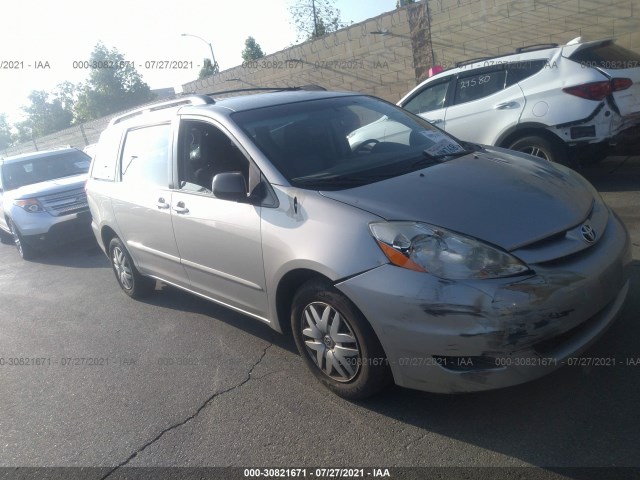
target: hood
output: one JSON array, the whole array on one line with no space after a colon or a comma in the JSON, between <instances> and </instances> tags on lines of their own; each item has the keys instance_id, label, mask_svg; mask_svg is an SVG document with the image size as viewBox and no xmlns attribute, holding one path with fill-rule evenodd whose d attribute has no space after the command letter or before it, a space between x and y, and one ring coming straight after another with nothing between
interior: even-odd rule
<instances>
[{"instance_id":1,"label":"hood","mask_svg":"<svg viewBox=\"0 0 640 480\"><path fill-rule=\"evenodd\" d=\"M83 188L85 183L88 178L88 174L80 174L41 182L24 186L5 193L13 199L19 199L39 197L62 192L79 188Z\"/></svg>"},{"instance_id":2,"label":"hood","mask_svg":"<svg viewBox=\"0 0 640 480\"><path fill-rule=\"evenodd\" d=\"M394 178L347 190L320 192L324 196L359 208L389 220L422 221L483 240L509 251L537 241L580 224L589 214L594 201L592 190L587 182L569 169L496 149L472 154Z\"/></svg>"}]
</instances>

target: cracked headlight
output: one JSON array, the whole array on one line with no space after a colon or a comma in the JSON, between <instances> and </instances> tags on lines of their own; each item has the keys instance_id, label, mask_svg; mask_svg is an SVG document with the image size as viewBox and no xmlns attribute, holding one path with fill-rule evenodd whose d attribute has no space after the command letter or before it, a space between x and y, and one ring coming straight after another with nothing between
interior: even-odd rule
<instances>
[{"instance_id":1,"label":"cracked headlight","mask_svg":"<svg viewBox=\"0 0 640 480\"><path fill-rule=\"evenodd\" d=\"M370 224L370 230L380 247L392 264L413 270L427 272L446 279L483 279L513 276L529 271L526 265L510 254L497 248L469 237L438 227L419 222L391 221L393 222L375 222Z\"/></svg>"}]
</instances>

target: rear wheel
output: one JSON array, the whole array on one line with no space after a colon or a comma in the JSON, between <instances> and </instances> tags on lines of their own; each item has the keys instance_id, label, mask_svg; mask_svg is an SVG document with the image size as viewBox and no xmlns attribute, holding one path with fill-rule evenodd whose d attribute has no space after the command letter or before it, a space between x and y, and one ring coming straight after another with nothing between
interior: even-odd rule
<instances>
[{"instance_id":1,"label":"rear wheel","mask_svg":"<svg viewBox=\"0 0 640 480\"><path fill-rule=\"evenodd\" d=\"M30 260L36 256L37 250L32 246L25 241L23 236L22 236L17 228L9 218L7 221L7 223L10 230L13 238L13 242L17 249L19 254L23 260Z\"/></svg>"},{"instance_id":2,"label":"rear wheel","mask_svg":"<svg viewBox=\"0 0 640 480\"><path fill-rule=\"evenodd\" d=\"M125 293L132 298L141 298L150 293L153 289L155 284L155 280L141 275L136 268L128 252L118 237L114 237L109 244L109 256L114 273L120 286Z\"/></svg>"},{"instance_id":3,"label":"rear wheel","mask_svg":"<svg viewBox=\"0 0 640 480\"><path fill-rule=\"evenodd\" d=\"M292 329L297 347L305 364L318 380L339 396L352 400L364 399L378 392L391 383L392 376L384 350L370 325L352 302L326 281L314 279L302 285L294 297L291 316Z\"/></svg>"},{"instance_id":4,"label":"rear wheel","mask_svg":"<svg viewBox=\"0 0 640 480\"><path fill-rule=\"evenodd\" d=\"M527 135L517 139L511 143L507 148L518 151L550 161L566 165L570 163L568 147L561 140L557 140L537 135Z\"/></svg>"}]
</instances>

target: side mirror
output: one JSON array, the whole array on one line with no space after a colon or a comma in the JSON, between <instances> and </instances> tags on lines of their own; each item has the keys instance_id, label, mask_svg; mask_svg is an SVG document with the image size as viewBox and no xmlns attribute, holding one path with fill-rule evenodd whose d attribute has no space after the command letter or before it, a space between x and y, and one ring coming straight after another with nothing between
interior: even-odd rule
<instances>
[{"instance_id":1,"label":"side mirror","mask_svg":"<svg viewBox=\"0 0 640 480\"><path fill-rule=\"evenodd\" d=\"M223 172L214 176L212 184L212 191L215 197L217 198L239 202L246 201L247 199L247 193L244 176L241 172Z\"/></svg>"}]
</instances>

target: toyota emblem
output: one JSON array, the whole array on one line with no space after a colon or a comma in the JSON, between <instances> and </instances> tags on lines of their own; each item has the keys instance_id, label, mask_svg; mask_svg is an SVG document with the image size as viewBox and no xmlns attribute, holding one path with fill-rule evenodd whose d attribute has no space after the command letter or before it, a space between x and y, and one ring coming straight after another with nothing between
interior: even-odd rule
<instances>
[{"instance_id":1,"label":"toyota emblem","mask_svg":"<svg viewBox=\"0 0 640 480\"><path fill-rule=\"evenodd\" d=\"M580 230L583 238L589 243L593 243L595 241L596 237L596 233L594 229L588 224L583 224L585 225L582 225Z\"/></svg>"}]
</instances>

